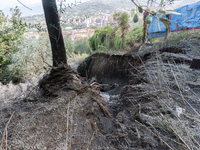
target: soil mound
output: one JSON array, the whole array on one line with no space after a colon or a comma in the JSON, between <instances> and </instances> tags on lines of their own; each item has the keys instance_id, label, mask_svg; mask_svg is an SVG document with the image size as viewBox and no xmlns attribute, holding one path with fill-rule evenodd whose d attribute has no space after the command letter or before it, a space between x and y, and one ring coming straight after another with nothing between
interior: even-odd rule
<instances>
[{"instance_id":1,"label":"soil mound","mask_svg":"<svg viewBox=\"0 0 200 150\"><path fill-rule=\"evenodd\" d=\"M94 77L96 81L101 84L111 84L126 85L133 81L134 82L140 82L138 76L134 77L133 73L134 74L136 75L138 74L137 70L137 66L141 65L143 60L146 60L149 55L147 57L146 55L138 57L133 57L130 55L111 55L103 53L95 53L87 58L78 66L77 70L81 76L85 77L89 80L93 79Z\"/></svg>"}]
</instances>

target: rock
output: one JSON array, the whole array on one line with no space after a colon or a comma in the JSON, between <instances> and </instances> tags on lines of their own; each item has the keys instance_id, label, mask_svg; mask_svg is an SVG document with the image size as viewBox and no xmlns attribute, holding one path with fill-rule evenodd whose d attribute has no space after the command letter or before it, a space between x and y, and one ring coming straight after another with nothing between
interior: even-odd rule
<instances>
[{"instance_id":1,"label":"rock","mask_svg":"<svg viewBox=\"0 0 200 150\"><path fill-rule=\"evenodd\" d=\"M180 117L180 115L186 110L180 107L176 107L174 111L173 110L174 115L178 117L179 119Z\"/></svg>"}]
</instances>

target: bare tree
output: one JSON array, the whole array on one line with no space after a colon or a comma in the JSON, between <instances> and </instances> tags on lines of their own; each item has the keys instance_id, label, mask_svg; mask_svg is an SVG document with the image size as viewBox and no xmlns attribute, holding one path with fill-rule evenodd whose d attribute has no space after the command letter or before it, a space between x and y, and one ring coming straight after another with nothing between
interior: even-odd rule
<instances>
[{"instance_id":1,"label":"bare tree","mask_svg":"<svg viewBox=\"0 0 200 150\"><path fill-rule=\"evenodd\" d=\"M51 44L52 53L53 57L53 66L57 66L62 63L67 64L66 49L65 49L63 37L62 32L60 25L60 21L58 13L56 4L56 0L42 0L42 3L44 11L47 27Z\"/></svg>"}]
</instances>

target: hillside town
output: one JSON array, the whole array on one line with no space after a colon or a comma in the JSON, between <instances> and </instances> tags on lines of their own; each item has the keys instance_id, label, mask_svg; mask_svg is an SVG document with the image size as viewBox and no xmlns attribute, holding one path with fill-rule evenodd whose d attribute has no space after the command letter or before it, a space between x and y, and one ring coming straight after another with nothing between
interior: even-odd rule
<instances>
[{"instance_id":1,"label":"hillside town","mask_svg":"<svg viewBox=\"0 0 200 150\"><path fill-rule=\"evenodd\" d=\"M109 26L115 22L113 18L113 13L110 13L109 15L109 10L106 10L107 13L99 12L93 16L88 17L88 16L80 18L79 16L74 16L74 18L71 18L61 17L61 22L63 33L70 36L73 42L74 41L79 40L83 38L90 37L94 34L95 30L95 28L101 28L105 26ZM45 21L42 21L38 23L41 27L42 31L47 31L47 29ZM31 26L35 27L34 26L36 25L30 25L29 33L37 32L37 28L32 28ZM130 11L122 10L117 10L120 11L127 12L128 14L132 13ZM35 20L40 20L39 16L35 17L34 16ZM131 15L130 16L130 20L132 20Z\"/></svg>"},{"instance_id":2,"label":"hillside town","mask_svg":"<svg viewBox=\"0 0 200 150\"><path fill-rule=\"evenodd\" d=\"M75 18L70 18L72 19L68 18L67 20L67 18L65 19L61 18L62 22L65 24L73 24L84 27L101 27L105 26L109 24L109 22L113 20L112 14L102 14L100 15L99 13L99 16L94 16L88 17L88 16L80 18L81 17L75 16Z\"/></svg>"},{"instance_id":3,"label":"hillside town","mask_svg":"<svg viewBox=\"0 0 200 150\"><path fill-rule=\"evenodd\" d=\"M112 5L107 4L105 0L104 2L106 3L99 3L96 1L89 1L91 2L86 2L81 5L73 6L73 8L72 9L68 9L63 13L60 12L60 20L62 28L63 34L71 37L72 41L76 41L82 39L82 38L91 37L94 33L96 28L102 28L106 26L112 26L116 25L116 21L114 20L113 15L116 12L126 12L130 17L130 24L131 28L133 25L133 21L132 23L133 16L131 16L131 13L132 9L126 5L123 7L118 7L116 8ZM39 14L41 15L35 15L24 17L24 21L27 22L27 26L29 34L29 36L31 32L34 33L39 31L46 32L47 30L46 23L44 18L44 14ZM142 15L139 15L140 19L142 18ZM108 1L111 2L112 0ZM99 9L96 11L94 10Z\"/></svg>"},{"instance_id":4,"label":"hillside town","mask_svg":"<svg viewBox=\"0 0 200 150\"><path fill-rule=\"evenodd\" d=\"M76 41L81 39L91 37L93 35L94 35L95 30L93 29L89 29L85 28L87 29L80 29L68 31L63 31L63 34L71 37L72 41Z\"/></svg>"}]
</instances>

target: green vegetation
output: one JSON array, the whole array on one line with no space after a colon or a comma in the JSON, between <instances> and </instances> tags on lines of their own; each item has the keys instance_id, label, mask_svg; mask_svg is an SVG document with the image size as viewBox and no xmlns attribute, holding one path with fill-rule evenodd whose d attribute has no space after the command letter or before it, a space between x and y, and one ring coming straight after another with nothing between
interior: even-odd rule
<instances>
[{"instance_id":1,"label":"green vegetation","mask_svg":"<svg viewBox=\"0 0 200 150\"><path fill-rule=\"evenodd\" d=\"M115 37L115 32L113 27L107 26L103 28L98 28L95 30L95 34L89 39L89 43L92 50L95 51L99 49L100 47L104 46L108 49L112 47L113 47L114 43L113 37Z\"/></svg>"},{"instance_id":2,"label":"green vegetation","mask_svg":"<svg viewBox=\"0 0 200 150\"><path fill-rule=\"evenodd\" d=\"M91 53L88 41L88 38L84 38L79 40L78 40L74 42L74 53L77 54L84 54L85 53L90 54Z\"/></svg>"},{"instance_id":3,"label":"green vegetation","mask_svg":"<svg viewBox=\"0 0 200 150\"><path fill-rule=\"evenodd\" d=\"M25 36L16 44L15 45L15 52L10 53L7 57L9 60L9 64L6 65L4 69L2 69L1 80L2 83L5 84L9 83L11 81L14 83L16 83L23 80L23 78L30 78L38 75L45 72L50 69L50 66L52 66L52 55L51 48L47 33L40 33L39 39L37 39L33 36L34 37L25 37ZM68 36L64 38L66 51L68 58L68 62L74 62L79 60L83 60L86 57L90 55L90 50L88 40L87 38L77 41L73 42L69 36Z\"/></svg>"},{"instance_id":4,"label":"green vegetation","mask_svg":"<svg viewBox=\"0 0 200 150\"><path fill-rule=\"evenodd\" d=\"M139 25L132 28L132 29L128 31L126 27L126 29L124 28L107 26L103 28L98 28L95 30L95 34L89 39L89 43L92 50L95 51L105 51L105 52L111 49L114 50L121 50L124 45L124 49L125 48L134 46L135 43L140 43L142 38L143 33L142 31L142 27L143 26ZM124 34L122 37L122 32L124 32ZM125 29L127 31L122 31Z\"/></svg>"},{"instance_id":5,"label":"green vegetation","mask_svg":"<svg viewBox=\"0 0 200 150\"><path fill-rule=\"evenodd\" d=\"M16 43L20 41L22 37L22 36L25 32L25 28L21 23L22 20L20 10L16 7L15 9L11 9L12 17L10 18L7 17L9 16L5 16L5 15L1 10L0 13L0 50L0 66L2 69L3 65L5 65L9 63L9 58L8 60L7 55L11 53L16 51Z\"/></svg>"},{"instance_id":6,"label":"green vegetation","mask_svg":"<svg viewBox=\"0 0 200 150\"><path fill-rule=\"evenodd\" d=\"M72 39L68 36L67 35L64 39L65 46L66 50L67 56L70 56L74 51L74 45Z\"/></svg>"},{"instance_id":7,"label":"green vegetation","mask_svg":"<svg viewBox=\"0 0 200 150\"><path fill-rule=\"evenodd\" d=\"M38 75L46 71L52 63L52 56L50 46L50 42L49 42L47 34L41 34L40 38L38 39L33 38L35 37L29 37L25 38L25 37L16 45L17 49L17 51L16 52L9 55L10 63L4 70L3 77L3 82L4 84L9 82L12 80L13 82L17 82L23 78L29 78L33 76Z\"/></svg>"},{"instance_id":8,"label":"green vegetation","mask_svg":"<svg viewBox=\"0 0 200 150\"><path fill-rule=\"evenodd\" d=\"M118 26L116 26L120 29L121 33L122 47L124 48L126 45L125 37L127 32L128 32L130 26L129 23L130 20L129 19L130 16L125 12L121 13L116 13L113 15L115 20L118 22Z\"/></svg>"},{"instance_id":9,"label":"green vegetation","mask_svg":"<svg viewBox=\"0 0 200 150\"><path fill-rule=\"evenodd\" d=\"M20 10L16 7L14 9L10 9L12 15L11 18L8 18L1 10L0 13L0 81L2 81L3 77L3 73L4 73L7 67L11 62L11 60L10 55L16 53L18 50L17 45L20 41L22 38L22 37L26 30L24 26L23 26L21 22L22 22L21 14Z\"/></svg>"},{"instance_id":10,"label":"green vegetation","mask_svg":"<svg viewBox=\"0 0 200 150\"><path fill-rule=\"evenodd\" d=\"M70 56L74 54L81 54L79 55L85 54L89 54L91 53L89 45L88 38L83 38L79 40L73 42L71 38L72 37L67 36L66 35L64 39L65 45L67 56Z\"/></svg>"},{"instance_id":11,"label":"green vegetation","mask_svg":"<svg viewBox=\"0 0 200 150\"><path fill-rule=\"evenodd\" d=\"M47 33L33 33L23 34L27 31L23 25L20 11L17 7L11 10L12 15L10 18L0 11L0 66L0 81L4 84L8 84L11 80L14 84L26 78L30 78L36 75L46 72L52 64L52 55L51 48L48 37ZM88 40L88 38L82 39L78 41L73 42L70 36L65 36L64 41L65 39L65 46L67 55L69 59L68 61L76 61L80 59L84 59L86 57L90 54L90 50Z\"/></svg>"},{"instance_id":12,"label":"green vegetation","mask_svg":"<svg viewBox=\"0 0 200 150\"><path fill-rule=\"evenodd\" d=\"M1 30L0 47L0 80L3 84L7 84L11 81L18 82L24 78L28 78L46 72L52 64L52 58L51 47L49 42L47 33L36 33L23 35L26 31L24 26L22 25L22 21L21 14L17 6L15 9L11 9L12 15L10 19L1 12L0 17L1 24L0 25ZM118 51L132 46L136 43L140 43L142 34L141 26L137 26L131 29L129 27L129 15L126 13L116 13L115 21L117 23L115 27L109 26L102 28L96 28L95 33L91 38L87 38L81 39L77 41L73 41L69 35L64 35L65 46L68 59L68 61L76 61L84 58L91 54L91 51L109 53L110 50L116 50ZM40 38L36 38L37 35Z\"/></svg>"},{"instance_id":13,"label":"green vegetation","mask_svg":"<svg viewBox=\"0 0 200 150\"><path fill-rule=\"evenodd\" d=\"M140 43L143 35L143 29L142 25L139 24L139 25L132 28L129 32L127 38L127 42L130 44L134 44L135 42Z\"/></svg>"}]
</instances>

